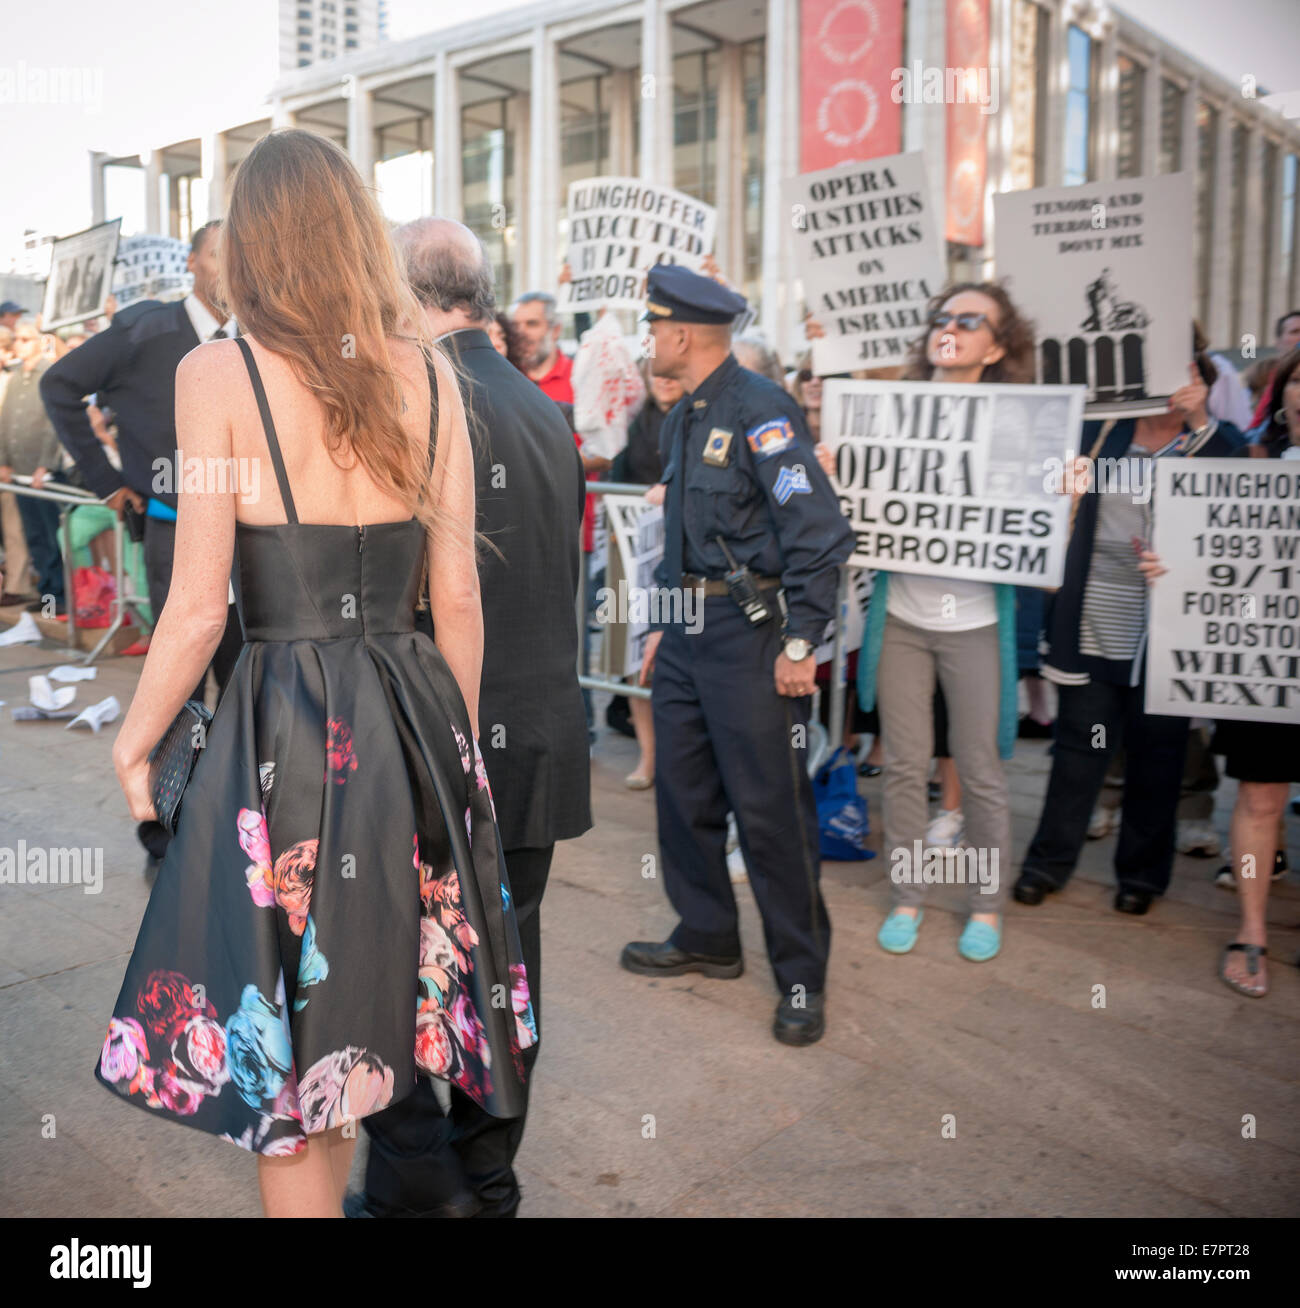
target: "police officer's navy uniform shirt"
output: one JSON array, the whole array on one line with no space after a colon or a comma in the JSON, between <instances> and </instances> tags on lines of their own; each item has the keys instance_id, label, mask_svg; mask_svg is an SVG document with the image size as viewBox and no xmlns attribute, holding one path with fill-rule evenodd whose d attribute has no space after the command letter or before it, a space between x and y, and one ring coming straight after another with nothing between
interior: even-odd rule
<instances>
[{"instance_id":1,"label":"police officer's navy uniform shirt","mask_svg":"<svg viewBox=\"0 0 1300 1308\"><path fill-rule=\"evenodd\" d=\"M715 538L721 534L737 562L757 575L781 578L789 613L788 633L817 643L835 612L838 567L851 555L854 538L829 481L816 459L812 439L798 405L778 383L741 367L730 354L722 364L667 414L660 446L666 453L665 533L683 532L683 571L715 579L724 578L730 567ZM673 549L667 548L657 578L662 586L678 586L681 579L665 575ZM681 489L671 486L674 477L685 478Z\"/></svg>"}]
</instances>

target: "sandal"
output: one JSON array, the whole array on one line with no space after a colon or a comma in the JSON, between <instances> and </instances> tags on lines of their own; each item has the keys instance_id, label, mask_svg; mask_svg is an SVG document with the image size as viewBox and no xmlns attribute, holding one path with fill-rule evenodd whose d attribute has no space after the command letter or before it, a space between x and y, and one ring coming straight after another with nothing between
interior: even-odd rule
<instances>
[{"instance_id":1,"label":"sandal","mask_svg":"<svg viewBox=\"0 0 1300 1308\"><path fill-rule=\"evenodd\" d=\"M1251 989L1227 975L1228 955L1235 950L1246 953L1247 973L1251 978L1259 974L1259 959L1267 955L1268 951L1266 947L1240 942L1232 942L1225 946L1221 960L1219 972L1220 979L1233 990L1247 997L1260 998L1267 994L1267 982L1262 990Z\"/></svg>"}]
</instances>

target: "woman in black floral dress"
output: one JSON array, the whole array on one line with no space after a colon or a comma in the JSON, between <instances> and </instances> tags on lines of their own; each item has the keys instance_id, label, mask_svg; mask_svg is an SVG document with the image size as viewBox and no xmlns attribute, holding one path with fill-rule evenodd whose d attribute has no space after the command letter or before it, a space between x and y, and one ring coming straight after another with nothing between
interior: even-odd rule
<instances>
[{"instance_id":1,"label":"woman in black floral dress","mask_svg":"<svg viewBox=\"0 0 1300 1308\"><path fill-rule=\"evenodd\" d=\"M126 1101L255 1151L267 1215L339 1216L358 1119L400 1100L423 1074L451 1080L492 1114L515 1117L522 1110L522 1051L537 1038L486 775L475 740L483 632L475 561L473 460L454 375L430 346L373 199L345 154L326 138L293 129L266 136L240 165L220 239L225 292L245 337L200 345L179 366L176 384L180 501L173 585L113 758L134 818L151 818L147 757L205 668L223 628L228 577L237 540L245 646L207 735L135 946L95 1074ZM438 644L413 629L425 577Z\"/></svg>"}]
</instances>

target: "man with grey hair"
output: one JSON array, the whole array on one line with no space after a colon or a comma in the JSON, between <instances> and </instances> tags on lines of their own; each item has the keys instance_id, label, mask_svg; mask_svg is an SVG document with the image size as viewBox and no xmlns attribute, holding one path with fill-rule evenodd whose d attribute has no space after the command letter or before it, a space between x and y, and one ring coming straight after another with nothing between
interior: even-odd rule
<instances>
[{"instance_id":1,"label":"man with grey hair","mask_svg":"<svg viewBox=\"0 0 1300 1308\"><path fill-rule=\"evenodd\" d=\"M520 337L524 372L547 395L558 403L573 405L574 399L572 380L573 361L558 348L561 328L555 296L541 291L530 291L520 296L511 310L511 318Z\"/></svg>"},{"instance_id":2,"label":"man with grey hair","mask_svg":"<svg viewBox=\"0 0 1300 1308\"><path fill-rule=\"evenodd\" d=\"M488 774L534 1012L541 1033L541 957L539 912L556 840L578 837L591 827L589 759L584 710L576 676L577 634L572 618L578 583L578 536L585 496L582 464L561 409L495 350L485 329L494 314L491 268L476 236L459 222L428 217L399 228L394 236L429 328L456 366L474 446L479 529L490 543L479 555L484 641L480 707L480 745ZM364 1122L371 1141L363 1192L344 1201L348 1216L514 1216L521 1198L512 1165L524 1131L524 1118L494 1119L453 1085L445 1114L428 1079L418 1078L415 1093ZM536 1043L521 1055L530 1080L538 1048Z\"/></svg>"}]
</instances>

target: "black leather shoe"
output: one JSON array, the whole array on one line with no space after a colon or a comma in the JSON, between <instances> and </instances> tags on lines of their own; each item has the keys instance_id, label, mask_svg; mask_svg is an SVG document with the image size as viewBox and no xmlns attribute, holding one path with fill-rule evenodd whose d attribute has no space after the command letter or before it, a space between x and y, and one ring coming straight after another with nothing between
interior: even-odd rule
<instances>
[{"instance_id":1,"label":"black leather shoe","mask_svg":"<svg viewBox=\"0 0 1300 1308\"><path fill-rule=\"evenodd\" d=\"M692 953L678 948L669 941L661 942L634 941L625 946L620 959L621 966L630 972L648 976L675 976L693 972L720 979L732 979L742 975L744 968L743 957L723 957Z\"/></svg>"},{"instance_id":2,"label":"black leather shoe","mask_svg":"<svg viewBox=\"0 0 1300 1308\"><path fill-rule=\"evenodd\" d=\"M1116 911L1133 915L1143 915L1147 913L1154 897L1150 892L1131 889L1127 890L1122 889L1117 892L1114 902L1114 907Z\"/></svg>"},{"instance_id":3,"label":"black leather shoe","mask_svg":"<svg viewBox=\"0 0 1300 1308\"><path fill-rule=\"evenodd\" d=\"M377 1205L370 1200L364 1192L351 1192L345 1195L342 1206L345 1218L355 1219L368 1218L420 1218L431 1219L470 1218L475 1216L481 1207L478 1201L467 1191L447 1202L426 1210L416 1210Z\"/></svg>"},{"instance_id":4,"label":"black leather shoe","mask_svg":"<svg viewBox=\"0 0 1300 1308\"><path fill-rule=\"evenodd\" d=\"M794 995L785 997L778 1003L773 1021L773 1035L779 1042L794 1046L805 1046L817 1042L825 1032L825 992L804 994L800 1005L796 1007Z\"/></svg>"},{"instance_id":5,"label":"black leather shoe","mask_svg":"<svg viewBox=\"0 0 1300 1308\"><path fill-rule=\"evenodd\" d=\"M1048 894L1053 892L1053 887L1039 879L1027 873L1022 873L1017 880L1013 889L1013 896L1016 901L1025 905L1034 906L1040 905Z\"/></svg>"}]
</instances>

